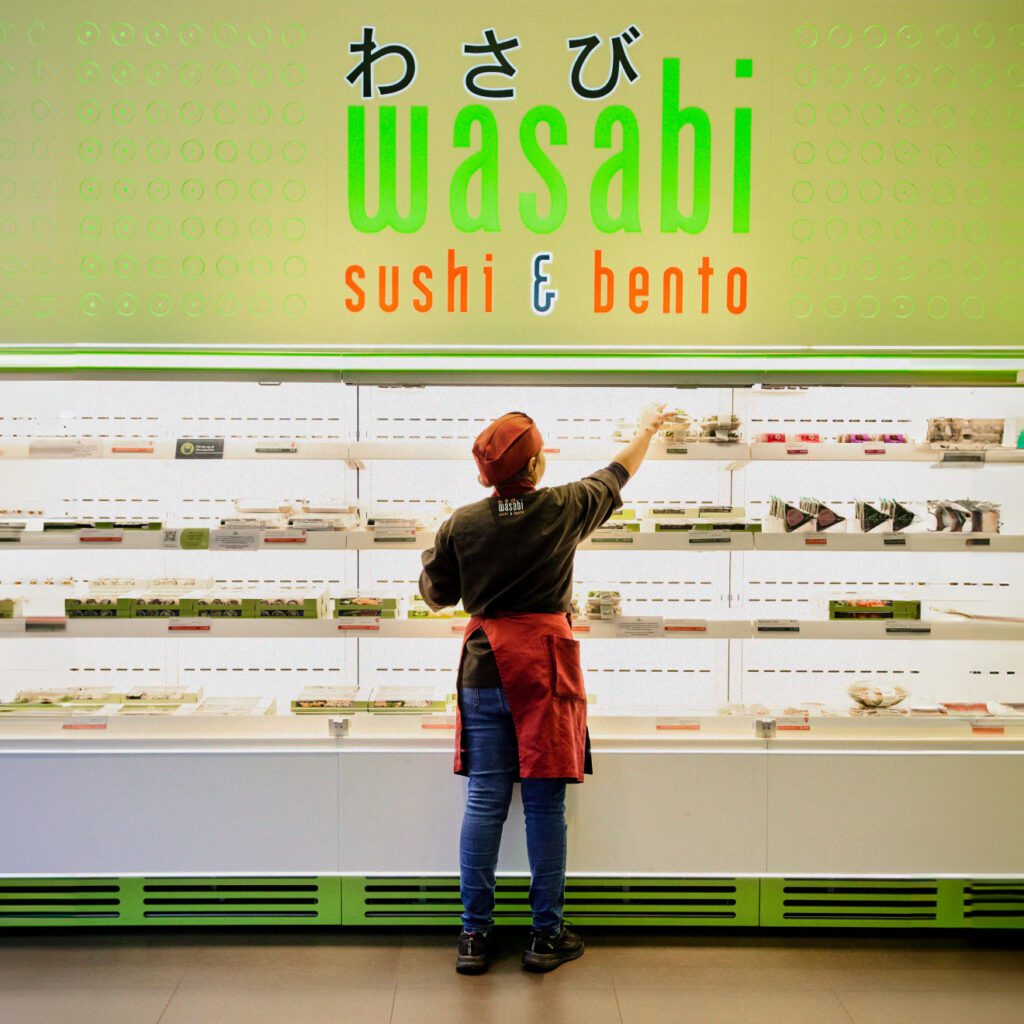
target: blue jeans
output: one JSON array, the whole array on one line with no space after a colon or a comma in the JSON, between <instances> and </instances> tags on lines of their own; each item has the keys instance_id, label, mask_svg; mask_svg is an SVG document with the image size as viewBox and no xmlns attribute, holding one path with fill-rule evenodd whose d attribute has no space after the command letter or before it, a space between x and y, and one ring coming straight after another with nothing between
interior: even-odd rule
<instances>
[{"instance_id":1,"label":"blue jeans","mask_svg":"<svg viewBox=\"0 0 1024 1024\"><path fill-rule=\"evenodd\" d=\"M463 735L469 758L469 781L466 807L460 837L461 896L464 908L463 926L466 931L485 932L492 927L495 898L495 874L502 831L510 804L513 782L518 772L518 748L512 720L503 688L464 688L461 701ZM556 935L562 924L566 864L565 781L552 779L523 779L521 784L531 882L529 897L535 929Z\"/></svg>"}]
</instances>

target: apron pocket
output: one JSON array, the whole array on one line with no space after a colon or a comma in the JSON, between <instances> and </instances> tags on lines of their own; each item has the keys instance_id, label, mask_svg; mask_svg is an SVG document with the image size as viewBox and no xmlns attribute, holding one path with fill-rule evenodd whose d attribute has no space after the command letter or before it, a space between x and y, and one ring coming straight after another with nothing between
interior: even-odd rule
<instances>
[{"instance_id":1,"label":"apron pocket","mask_svg":"<svg viewBox=\"0 0 1024 1024\"><path fill-rule=\"evenodd\" d=\"M552 682L553 695L557 698L585 703L586 697L580 658L579 641L572 638L553 635L546 635L545 640L549 647L551 658Z\"/></svg>"}]
</instances>

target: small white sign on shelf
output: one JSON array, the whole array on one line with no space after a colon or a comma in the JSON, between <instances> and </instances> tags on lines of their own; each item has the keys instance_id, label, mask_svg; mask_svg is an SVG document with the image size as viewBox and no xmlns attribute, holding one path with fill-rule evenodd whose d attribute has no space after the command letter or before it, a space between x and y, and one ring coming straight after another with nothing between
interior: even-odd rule
<instances>
[{"instance_id":1,"label":"small white sign on shelf","mask_svg":"<svg viewBox=\"0 0 1024 1024\"><path fill-rule=\"evenodd\" d=\"M209 550L214 551L254 551L259 549L260 542L262 535L260 531L252 531L215 529L210 531Z\"/></svg>"},{"instance_id":2,"label":"small white sign on shelf","mask_svg":"<svg viewBox=\"0 0 1024 1024\"><path fill-rule=\"evenodd\" d=\"M84 439L68 438L54 438L50 439L31 439L28 448L28 454L30 458L54 458L58 459L97 458L102 457L102 449L99 442Z\"/></svg>"},{"instance_id":3,"label":"small white sign on shelf","mask_svg":"<svg viewBox=\"0 0 1024 1024\"><path fill-rule=\"evenodd\" d=\"M634 637L644 638L664 635L664 621L662 616L620 616L615 618L615 636L620 637Z\"/></svg>"}]
</instances>

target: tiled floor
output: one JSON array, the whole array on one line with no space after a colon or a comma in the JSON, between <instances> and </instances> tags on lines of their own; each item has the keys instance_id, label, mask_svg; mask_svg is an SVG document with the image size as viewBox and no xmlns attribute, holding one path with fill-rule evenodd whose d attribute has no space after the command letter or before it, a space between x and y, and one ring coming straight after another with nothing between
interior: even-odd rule
<instances>
[{"instance_id":1,"label":"tiled floor","mask_svg":"<svg viewBox=\"0 0 1024 1024\"><path fill-rule=\"evenodd\" d=\"M499 961L485 977L460 977L453 972L453 932L432 930L352 931L259 929L174 931L0 933L0 1024L429 1024L520 1024L527 1020L556 1024L1024 1024L1024 934L955 935L745 932L588 932L585 958L544 976L526 974L518 967L522 929L508 929Z\"/></svg>"}]
</instances>

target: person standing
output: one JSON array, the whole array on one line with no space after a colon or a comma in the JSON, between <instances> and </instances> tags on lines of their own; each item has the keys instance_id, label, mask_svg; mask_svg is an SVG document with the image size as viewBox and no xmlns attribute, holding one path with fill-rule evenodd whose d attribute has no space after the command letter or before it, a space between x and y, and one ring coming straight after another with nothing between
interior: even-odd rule
<instances>
[{"instance_id":1,"label":"person standing","mask_svg":"<svg viewBox=\"0 0 1024 1024\"><path fill-rule=\"evenodd\" d=\"M460 840L460 883L464 912L456 959L457 972L481 974L490 966L496 868L501 836L515 781L521 781L531 882L529 897L534 921L522 963L527 970L546 972L583 955L584 943L563 921L566 854L565 794L567 782L580 783L592 772L584 681L570 619L574 557L577 545L621 507L620 489L637 471L666 415L660 406L644 412L637 435L608 466L570 484L538 489L546 464L541 434L533 420L523 412L510 412L496 419L476 439L472 449L482 485L494 488L489 498L458 508L438 529L433 547L423 553L419 590L433 611L461 602L471 617L465 629L457 680L455 772L470 777Z\"/></svg>"}]
</instances>

